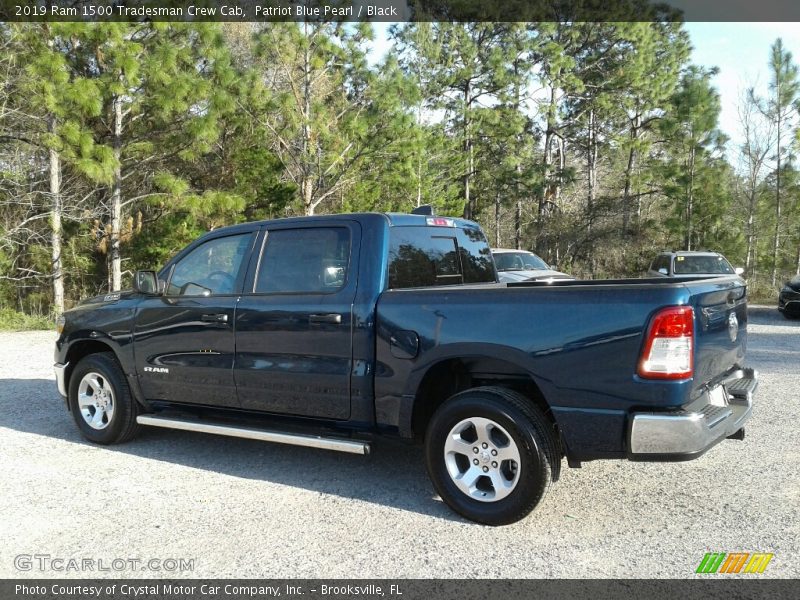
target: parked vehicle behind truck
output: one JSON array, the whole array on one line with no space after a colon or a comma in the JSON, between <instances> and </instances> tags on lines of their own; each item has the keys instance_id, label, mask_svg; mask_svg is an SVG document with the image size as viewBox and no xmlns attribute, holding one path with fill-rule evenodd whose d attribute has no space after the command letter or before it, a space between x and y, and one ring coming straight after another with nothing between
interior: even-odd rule
<instances>
[{"instance_id":1,"label":"parked vehicle behind truck","mask_svg":"<svg viewBox=\"0 0 800 600\"><path fill-rule=\"evenodd\" d=\"M565 273L559 272L537 255L529 251L521 250L493 248L492 253L498 273L499 281L505 283L511 283L523 281L551 281L575 278Z\"/></svg>"},{"instance_id":2,"label":"parked vehicle behind truck","mask_svg":"<svg viewBox=\"0 0 800 600\"><path fill-rule=\"evenodd\" d=\"M448 505L466 518L493 525L512 523L528 515L558 478L564 458L571 467L596 458L665 461L693 459L727 437L741 438L751 409L757 374L745 367L747 309L745 282L735 277L500 284L489 247L478 225L461 219L413 215L358 214L285 219L237 225L209 232L176 255L158 272L137 272L133 290L90 299L61 317L55 355L58 388L84 437L103 445L127 441L144 425L183 429L366 454L375 435L396 436L425 444L427 468L436 491Z\"/></svg>"}]
</instances>

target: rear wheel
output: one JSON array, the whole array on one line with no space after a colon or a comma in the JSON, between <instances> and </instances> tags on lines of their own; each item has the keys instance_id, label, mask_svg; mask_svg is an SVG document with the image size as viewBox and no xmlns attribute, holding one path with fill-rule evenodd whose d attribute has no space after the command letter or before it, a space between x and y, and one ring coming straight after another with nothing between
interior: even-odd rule
<instances>
[{"instance_id":1,"label":"rear wheel","mask_svg":"<svg viewBox=\"0 0 800 600\"><path fill-rule=\"evenodd\" d=\"M464 391L451 397L435 413L429 425L426 437L426 452L428 472L438 493L451 508L468 519L490 525L510 524L524 518L543 498L559 467L557 444L552 427L538 408L522 395L504 388L486 387Z\"/></svg>"},{"instance_id":2,"label":"rear wheel","mask_svg":"<svg viewBox=\"0 0 800 600\"><path fill-rule=\"evenodd\" d=\"M132 397L126 378L114 355L110 353L88 355L77 364L70 377L69 390L69 405L74 419L82 435L90 441L101 444L121 443L130 439L138 432L139 426L136 420L138 413L138 405Z\"/></svg>"}]
</instances>

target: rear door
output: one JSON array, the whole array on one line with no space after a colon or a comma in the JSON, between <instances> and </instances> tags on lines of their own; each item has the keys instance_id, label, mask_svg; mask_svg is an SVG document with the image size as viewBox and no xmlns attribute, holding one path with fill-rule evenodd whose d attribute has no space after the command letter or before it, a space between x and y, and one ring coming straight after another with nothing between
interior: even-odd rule
<instances>
[{"instance_id":1,"label":"rear door","mask_svg":"<svg viewBox=\"0 0 800 600\"><path fill-rule=\"evenodd\" d=\"M235 377L241 406L246 409L282 414L341 420L350 417L350 378L353 364L352 355L352 309L357 287L357 269L361 234L359 225L353 221L336 220L291 225L271 225L265 233L260 254L237 309L236 322L236 356Z\"/></svg>"},{"instance_id":2,"label":"rear door","mask_svg":"<svg viewBox=\"0 0 800 600\"><path fill-rule=\"evenodd\" d=\"M144 298L137 312L134 334L134 346L137 372L144 396L152 400L231 407L238 407L233 372L234 348L234 334L233 330L236 302L243 285L246 266L255 237L255 233L248 232L217 237L204 241L178 260L169 274L164 296Z\"/></svg>"}]
</instances>

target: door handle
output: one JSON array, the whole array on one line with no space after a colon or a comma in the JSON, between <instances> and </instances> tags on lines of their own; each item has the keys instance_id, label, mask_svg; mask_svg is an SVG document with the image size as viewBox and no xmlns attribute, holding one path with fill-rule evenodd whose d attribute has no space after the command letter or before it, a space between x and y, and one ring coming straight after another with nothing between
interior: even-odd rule
<instances>
[{"instance_id":1,"label":"door handle","mask_svg":"<svg viewBox=\"0 0 800 600\"><path fill-rule=\"evenodd\" d=\"M201 317L201 321L205 322L218 323L228 323L228 315L224 313L219 314L203 314Z\"/></svg>"},{"instance_id":2,"label":"door handle","mask_svg":"<svg viewBox=\"0 0 800 600\"><path fill-rule=\"evenodd\" d=\"M340 314L330 313L332 314L311 314L309 317L309 323L322 323L337 324L341 324L342 320L342 315Z\"/></svg>"}]
</instances>

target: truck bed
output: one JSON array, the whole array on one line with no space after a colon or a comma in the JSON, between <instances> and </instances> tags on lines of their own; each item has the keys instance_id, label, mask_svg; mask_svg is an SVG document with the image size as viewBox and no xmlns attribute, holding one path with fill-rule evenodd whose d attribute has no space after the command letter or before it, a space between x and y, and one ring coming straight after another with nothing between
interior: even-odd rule
<instances>
[{"instance_id":1,"label":"truck bed","mask_svg":"<svg viewBox=\"0 0 800 600\"><path fill-rule=\"evenodd\" d=\"M701 401L707 390L743 368L746 342L746 287L740 278L733 276L674 281L662 278L580 281L532 282L478 286L445 286L387 291L380 296L377 309L378 332L376 381L376 413L383 414L381 406L410 401L423 376L435 362L493 355L495 361L484 361L487 381L514 368L530 375L556 419L572 451L585 458L620 456L627 452L624 442L630 413L643 410L676 411ZM695 338L693 378L678 381L646 380L635 374L646 331L653 313L666 306L690 306L694 308ZM419 348L413 358L398 358L397 341L416 333ZM732 313L737 321L734 339L729 326Z\"/></svg>"}]
</instances>

